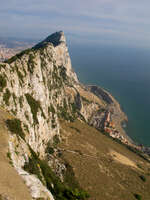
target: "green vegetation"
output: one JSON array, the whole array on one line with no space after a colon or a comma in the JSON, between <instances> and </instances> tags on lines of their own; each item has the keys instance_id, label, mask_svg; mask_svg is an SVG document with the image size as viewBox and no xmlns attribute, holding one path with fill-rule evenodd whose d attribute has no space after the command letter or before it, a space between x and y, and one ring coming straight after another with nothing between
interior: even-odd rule
<instances>
[{"instance_id":1,"label":"green vegetation","mask_svg":"<svg viewBox=\"0 0 150 200\"><path fill-rule=\"evenodd\" d=\"M11 161L11 156L10 152L7 152L7 156Z\"/></svg>"},{"instance_id":2,"label":"green vegetation","mask_svg":"<svg viewBox=\"0 0 150 200\"><path fill-rule=\"evenodd\" d=\"M5 94L4 92L3 96L3 100L8 107L9 105L9 101L11 94L9 90L8 89L7 87Z\"/></svg>"},{"instance_id":3,"label":"green vegetation","mask_svg":"<svg viewBox=\"0 0 150 200\"><path fill-rule=\"evenodd\" d=\"M54 196L55 200L84 200L88 198L89 196L87 193L78 187L74 188L73 187L69 187L65 182L63 184L48 165L46 161L44 160L39 159L39 158L35 152L29 146L32 157L29 160L29 162L25 164L24 169L30 173L35 174L37 175L39 179L43 182L52 193Z\"/></svg>"},{"instance_id":4,"label":"green vegetation","mask_svg":"<svg viewBox=\"0 0 150 200\"><path fill-rule=\"evenodd\" d=\"M21 126L21 121L20 120L15 118L16 119L10 119L6 120L6 124L10 132L11 132L19 136L23 139L25 138L25 136Z\"/></svg>"},{"instance_id":5,"label":"green vegetation","mask_svg":"<svg viewBox=\"0 0 150 200\"><path fill-rule=\"evenodd\" d=\"M59 136L57 135L56 134L53 138L53 145L56 147L60 142Z\"/></svg>"},{"instance_id":6,"label":"green vegetation","mask_svg":"<svg viewBox=\"0 0 150 200\"><path fill-rule=\"evenodd\" d=\"M64 180L67 184L68 185L74 188L78 188L79 186L79 184L75 178L75 175L72 167L69 163L65 161L65 164L66 170L64 174Z\"/></svg>"},{"instance_id":7,"label":"green vegetation","mask_svg":"<svg viewBox=\"0 0 150 200\"><path fill-rule=\"evenodd\" d=\"M143 166L142 168L141 164L138 163L137 166L138 168L143 169Z\"/></svg>"},{"instance_id":8,"label":"green vegetation","mask_svg":"<svg viewBox=\"0 0 150 200\"><path fill-rule=\"evenodd\" d=\"M0 71L2 67L3 68L5 69L6 65L7 64L2 63L4 64L0 64Z\"/></svg>"},{"instance_id":9,"label":"green vegetation","mask_svg":"<svg viewBox=\"0 0 150 200\"><path fill-rule=\"evenodd\" d=\"M55 149L60 142L59 136L57 135L55 135L52 140L53 141L49 141L47 144L47 147L45 152L51 154L55 153L54 152L54 147Z\"/></svg>"},{"instance_id":10,"label":"green vegetation","mask_svg":"<svg viewBox=\"0 0 150 200\"><path fill-rule=\"evenodd\" d=\"M139 176L142 181L145 182L146 182L146 177L143 175L141 175Z\"/></svg>"},{"instance_id":11,"label":"green vegetation","mask_svg":"<svg viewBox=\"0 0 150 200\"><path fill-rule=\"evenodd\" d=\"M73 115L75 115L78 111L77 105L75 103L71 103L71 106Z\"/></svg>"},{"instance_id":12,"label":"green vegetation","mask_svg":"<svg viewBox=\"0 0 150 200\"><path fill-rule=\"evenodd\" d=\"M68 83L68 81L66 73L66 69L62 66L58 67L56 66L54 60L53 63L53 69L49 75L53 78L51 79L49 79L48 84L49 91L50 90L55 89L53 90L57 89L57 90L63 87L63 85Z\"/></svg>"},{"instance_id":13,"label":"green vegetation","mask_svg":"<svg viewBox=\"0 0 150 200\"><path fill-rule=\"evenodd\" d=\"M51 111L54 115L55 112L55 109L52 104L48 107L48 112L50 113Z\"/></svg>"},{"instance_id":14,"label":"green vegetation","mask_svg":"<svg viewBox=\"0 0 150 200\"><path fill-rule=\"evenodd\" d=\"M134 197L138 200L142 200L142 199L141 195L137 194L134 194Z\"/></svg>"},{"instance_id":15,"label":"green vegetation","mask_svg":"<svg viewBox=\"0 0 150 200\"><path fill-rule=\"evenodd\" d=\"M15 68L19 79L23 84L23 75L22 74L19 70L17 65L15 65Z\"/></svg>"},{"instance_id":16,"label":"green vegetation","mask_svg":"<svg viewBox=\"0 0 150 200\"><path fill-rule=\"evenodd\" d=\"M21 109L23 106L23 96L20 96L19 98L19 102Z\"/></svg>"},{"instance_id":17,"label":"green vegetation","mask_svg":"<svg viewBox=\"0 0 150 200\"><path fill-rule=\"evenodd\" d=\"M9 158L9 165L10 163L13 167L13 162L11 156L11 154L8 150L7 155L8 160Z\"/></svg>"},{"instance_id":18,"label":"green vegetation","mask_svg":"<svg viewBox=\"0 0 150 200\"><path fill-rule=\"evenodd\" d=\"M67 80L66 68L64 66L60 66L59 69L60 78L61 76L64 82L65 81Z\"/></svg>"},{"instance_id":19,"label":"green vegetation","mask_svg":"<svg viewBox=\"0 0 150 200\"><path fill-rule=\"evenodd\" d=\"M27 101L31 109L31 110L33 117L34 123L37 124L38 123L37 114L38 110L40 109L44 118L45 118L45 116L41 107L40 102L35 100L30 94L25 94Z\"/></svg>"},{"instance_id":20,"label":"green vegetation","mask_svg":"<svg viewBox=\"0 0 150 200\"><path fill-rule=\"evenodd\" d=\"M17 54L4 62L10 64L18 59L19 59L25 54L29 54L30 51L34 49L27 49L23 51L18 54Z\"/></svg>"},{"instance_id":21,"label":"green vegetation","mask_svg":"<svg viewBox=\"0 0 150 200\"><path fill-rule=\"evenodd\" d=\"M51 144L52 143L48 142L47 145L45 152L49 154L53 154L54 153L54 149Z\"/></svg>"},{"instance_id":22,"label":"green vegetation","mask_svg":"<svg viewBox=\"0 0 150 200\"><path fill-rule=\"evenodd\" d=\"M53 82L51 86L54 90L55 89L57 88L57 89L62 87L63 86L63 82L59 72L59 68L58 67L54 65L53 71L52 72L52 76Z\"/></svg>"},{"instance_id":23,"label":"green vegetation","mask_svg":"<svg viewBox=\"0 0 150 200\"><path fill-rule=\"evenodd\" d=\"M41 180L41 183L42 181L44 185L46 183L43 182L43 178L42 178L40 170L39 163L38 159L34 156L32 155L31 159L30 157L29 160L29 161L25 163L24 168L24 170L30 173L30 174L34 174L38 176L37 177Z\"/></svg>"},{"instance_id":24,"label":"green vegetation","mask_svg":"<svg viewBox=\"0 0 150 200\"><path fill-rule=\"evenodd\" d=\"M59 109L59 114L57 115L61 118L65 119L65 120L73 122L74 120L74 119L64 107L60 106L59 105L58 111Z\"/></svg>"},{"instance_id":25,"label":"green vegetation","mask_svg":"<svg viewBox=\"0 0 150 200\"><path fill-rule=\"evenodd\" d=\"M39 57L41 58L41 68L45 68L47 64L44 58L42 57L44 56ZM43 53L43 55L44 55L44 54Z\"/></svg>"},{"instance_id":26,"label":"green vegetation","mask_svg":"<svg viewBox=\"0 0 150 200\"><path fill-rule=\"evenodd\" d=\"M34 66L35 65L34 58L33 54L29 54L28 67L28 71L32 74L33 74Z\"/></svg>"},{"instance_id":27,"label":"green vegetation","mask_svg":"<svg viewBox=\"0 0 150 200\"><path fill-rule=\"evenodd\" d=\"M15 117L17 113L16 110L11 109L11 112Z\"/></svg>"},{"instance_id":28,"label":"green vegetation","mask_svg":"<svg viewBox=\"0 0 150 200\"><path fill-rule=\"evenodd\" d=\"M59 106L58 104L57 108L58 112L59 110L58 117L66 120L67 121L73 122L77 117L81 115L79 112L77 105L74 103L69 103L68 105L65 98L63 101L63 106Z\"/></svg>"},{"instance_id":29,"label":"green vegetation","mask_svg":"<svg viewBox=\"0 0 150 200\"><path fill-rule=\"evenodd\" d=\"M8 150L7 155L8 160L9 158L9 165L10 163L13 167L13 162L11 156L11 154Z\"/></svg>"},{"instance_id":30,"label":"green vegetation","mask_svg":"<svg viewBox=\"0 0 150 200\"><path fill-rule=\"evenodd\" d=\"M0 91L1 93L6 86L7 84L6 78L5 80L4 76L0 75Z\"/></svg>"},{"instance_id":31,"label":"green vegetation","mask_svg":"<svg viewBox=\"0 0 150 200\"><path fill-rule=\"evenodd\" d=\"M24 124L23 123L24 127L24 130L28 132L29 134L29 130L28 125Z\"/></svg>"},{"instance_id":32,"label":"green vegetation","mask_svg":"<svg viewBox=\"0 0 150 200\"><path fill-rule=\"evenodd\" d=\"M17 97L16 97L15 93L12 93L12 95L15 106L17 105L16 102Z\"/></svg>"}]
</instances>

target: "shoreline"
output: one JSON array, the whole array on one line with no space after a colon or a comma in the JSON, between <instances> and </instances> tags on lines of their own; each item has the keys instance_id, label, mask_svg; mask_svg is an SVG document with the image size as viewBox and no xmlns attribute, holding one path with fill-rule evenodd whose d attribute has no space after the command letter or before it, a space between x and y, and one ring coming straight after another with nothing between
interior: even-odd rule
<instances>
[{"instance_id":1,"label":"shoreline","mask_svg":"<svg viewBox=\"0 0 150 200\"><path fill-rule=\"evenodd\" d=\"M123 123L127 123L126 124L128 123L128 118L124 111L121 108L120 104L110 93L103 89L111 98L113 102L113 104L110 104L108 108L108 109L112 109L113 107L114 113L113 112L111 116L112 116L112 121L114 122L115 126L119 131L122 136L131 144L135 145L135 143L126 132L123 126Z\"/></svg>"},{"instance_id":2,"label":"shoreline","mask_svg":"<svg viewBox=\"0 0 150 200\"><path fill-rule=\"evenodd\" d=\"M106 114L106 119L110 112L110 118L107 122L107 118L106 121L106 122L107 123L106 128L104 124L104 129L108 131L108 132L111 137L120 139L122 142L131 146L138 146L135 141L134 142L126 132L123 126L123 123L127 124L128 122L128 118L124 111L121 109L121 105L120 104L112 95L112 94L103 88L99 86L95 85L87 85L87 86L90 90L93 93L99 98L104 100L105 101L107 105L106 106L107 113ZM110 123L114 125L114 127L112 126L107 126ZM116 135L112 133L113 129L116 134ZM94 88L94 90L93 90L90 88ZM109 129L108 128L111 128L111 130Z\"/></svg>"},{"instance_id":3,"label":"shoreline","mask_svg":"<svg viewBox=\"0 0 150 200\"><path fill-rule=\"evenodd\" d=\"M111 124L112 122L114 123L114 127L111 126L111 128L114 128L115 133L117 129L117 131L118 131L116 135L108 132L111 137L114 138L118 139L124 144L128 145L128 146L133 148L139 151L144 154L148 155L148 158L146 159L150 160L149 155L150 157L150 147L147 147L141 144L136 143L136 141L133 141L130 137L125 130L123 126L123 123L127 124L128 122L128 118L124 111L121 108L121 106L119 102L113 97L111 93L104 89L99 86L94 85L94 87L100 88L100 91L102 91L106 94L107 94L110 99L111 97L112 103L109 103L106 108L108 109L108 110L107 119L106 120L107 124ZM111 116L109 117L108 116L109 114ZM109 118L109 121L107 121L108 119Z\"/></svg>"}]
</instances>

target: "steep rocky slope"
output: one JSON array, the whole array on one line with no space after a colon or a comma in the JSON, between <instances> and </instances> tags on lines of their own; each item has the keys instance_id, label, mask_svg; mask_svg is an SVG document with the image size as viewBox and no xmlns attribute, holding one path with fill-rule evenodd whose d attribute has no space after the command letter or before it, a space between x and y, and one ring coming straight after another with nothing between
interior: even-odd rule
<instances>
[{"instance_id":1,"label":"steep rocky slope","mask_svg":"<svg viewBox=\"0 0 150 200\"><path fill-rule=\"evenodd\" d=\"M18 200L23 199L30 200L32 199L28 190L25 184L12 165L11 160L9 160L10 156L8 148L8 140L9 134L6 127L5 122L5 120L12 119L12 116L6 112L1 108L0 109L0 199L14 199Z\"/></svg>"},{"instance_id":2,"label":"steep rocky slope","mask_svg":"<svg viewBox=\"0 0 150 200\"><path fill-rule=\"evenodd\" d=\"M65 37L63 32L56 32L32 48L24 51L8 60L4 63L0 63L0 105L11 114L14 118L6 120L6 126L10 132L9 141L9 151L11 161L17 172L21 175L29 189L33 199L86 199L88 195L82 190L80 186L87 190L91 195L91 199L102 199L97 194L101 187L101 183L98 182L98 188L93 193L92 185L88 188L80 179L83 175L89 177L90 184L96 184L91 180L88 170L85 175L83 170L80 171L84 174L79 175L74 168L80 170L80 165L76 165L76 157L71 156L71 158L63 155L67 147L70 143L70 136L73 132L68 129L72 125L72 129L77 137L71 145L68 150L78 155L83 154L81 147L91 150L91 155L86 152L88 156L93 156L97 159L97 155L102 150L101 155L107 154L109 151L104 151L95 146L98 144L83 144L87 137L90 141L89 129L89 125L94 127L107 135L110 135L131 146L133 142L126 136L121 126L121 122L127 119L124 113L122 112L118 103L109 93L96 86L85 86L81 84L72 68ZM98 136L97 140L101 147L102 141L104 141L104 148L112 144L119 146L117 151L110 147L110 155L112 153L117 160L119 152L122 147L109 139L105 136ZM135 166L141 161L145 167L142 173L148 172L148 162L137 156L136 161L128 160L133 171L140 171ZM81 129L73 125L80 122L85 132L87 131L88 135L84 134L84 139L80 138ZM149 194L147 190L148 184L145 190L145 200ZM94 135L94 129L91 129L91 142ZM113 192L114 199L120 198L119 195L115 197ZM126 154L130 154L128 150L124 150ZM78 139L78 148L75 146ZM112 170L113 178L115 175L112 169L108 170ZM108 199L106 194L102 197ZM105 186L110 186L108 181ZM89 169L93 174L92 170L92 166ZM122 158L127 159L121 154ZM103 160L103 156L99 158ZM112 168L116 168L115 164ZM141 188L142 182L139 184ZM131 198L135 198L133 194ZM111 191L108 196L110 197ZM99 131L97 134L101 134ZM108 161L110 156L108 155Z\"/></svg>"}]
</instances>

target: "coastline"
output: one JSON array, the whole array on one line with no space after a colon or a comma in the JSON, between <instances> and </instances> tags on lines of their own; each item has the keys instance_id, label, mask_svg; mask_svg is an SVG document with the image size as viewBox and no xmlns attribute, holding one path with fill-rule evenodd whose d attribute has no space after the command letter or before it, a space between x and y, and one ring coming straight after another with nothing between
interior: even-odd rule
<instances>
[{"instance_id":1,"label":"coastline","mask_svg":"<svg viewBox=\"0 0 150 200\"><path fill-rule=\"evenodd\" d=\"M128 135L123 127L123 123L127 123L128 122L128 118L126 114L125 114L121 108L120 104L119 103L112 95L112 94L103 88L99 87L101 86L93 85L88 85L88 88L90 88L90 91L94 93L97 97L101 98L105 101L107 102L106 111L107 109L110 114L110 121L113 122L115 129L116 130L118 131L121 137L124 142L125 143L129 145L136 145L134 141ZM91 89L94 88L94 91ZM117 137L118 139L118 136Z\"/></svg>"},{"instance_id":2,"label":"coastline","mask_svg":"<svg viewBox=\"0 0 150 200\"><path fill-rule=\"evenodd\" d=\"M101 98L107 102L105 119L104 122L104 132L113 138L116 139L120 140L121 142L129 147L134 148L131 150L140 152L140 155L146 159L150 161L150 147L145 147L145 146L141 144L137 144L135 140L134 142L126 132L123 126L123 123L127 124L128 123L128 119L127 115L123 112L119 103L111 94L111 93L104 89L99 86L95 85L88 85L90 86L86 86L98 97ZM92 89L94 86L94 91L92 91Z\"/></svg>"}]
</instances>

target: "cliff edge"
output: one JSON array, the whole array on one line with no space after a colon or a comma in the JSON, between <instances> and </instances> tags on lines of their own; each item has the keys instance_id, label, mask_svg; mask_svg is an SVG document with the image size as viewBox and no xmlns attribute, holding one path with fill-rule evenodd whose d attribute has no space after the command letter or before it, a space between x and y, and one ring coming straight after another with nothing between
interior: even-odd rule
<instances>
[{"instance_id":1,"label":"cliff edge","mask_svg":"<svg viewBox=\"0 0 150 200\"><path fill-rule=\"evenodd\" d=\"M101 88L96 86L85 86L78 81L77 75L73 71L64 33L60 31L49 36L44 40L35 46L20 53L0 64L0 105L13 117L5 120L5 125L9 133L8 141L9 145L9 157L14 167L26 184L29 189L32 199L57 199L61 200L74 199L101 199L127 199L126 195L122 198L122 194L128 193L130 199L135 199L136 194L143 195L147 200L149 197L149 181L146 182L142 191L143 184L140 175L148 178L149 158L134 148L132 142L126 135L120 123L127 118L120 108L119 104L108 92ZM133 180L138 185L134 188ZM111 187L106 190L109 185L111 181ZM117 182L118 186L113 184ZM119 172L122 168L122 173ZM121 192L118 192L118 187Z\"/></svg>"}]
</instances>

